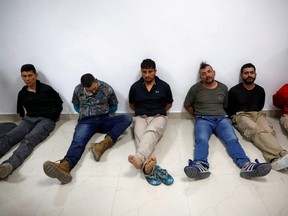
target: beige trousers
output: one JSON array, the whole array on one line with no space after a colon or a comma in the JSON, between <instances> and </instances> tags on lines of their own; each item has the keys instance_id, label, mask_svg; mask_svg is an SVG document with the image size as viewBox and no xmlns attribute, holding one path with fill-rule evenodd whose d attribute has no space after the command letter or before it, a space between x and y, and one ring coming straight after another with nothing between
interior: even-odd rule
<instances>
[{"instance_id":1,"label":"beige trousers","mask_svg":"<svg viewBox=\"0 0 288 216\"><path fill-rule=\"evenodd\" d=\"M276 139L275 132L271 123L267 121L265 113L261 112L237 112L235 116L231 119L234 126L245 138L254 143L254 145L260 149L262 153L264 158L267 162L271 162L273 159L277 159L284 156L284 155L288 154L288 151L282 148L279 144Z\"/></svg>"},{"instance_id":2,"label":"beige trousers","mask_svg":"<svg viewBox=\"0 0 288 216\"><path fill-rule=\"evenodd\" d=\"M282 115L280 119L280 123L288 133L288 115L287 114L283 114L285 115Z\"/></svg>"},{"instance_id":3,"label":"beige trousers","mask_svg":"<svg viewBox=\"0 0 288 216\"><path fill-rule=\"evenodd\" d=\"M136 156L140 157L143 162L145 162L151 155L154 150L157 143L164 133L167 124L168 116L158 115L156 116L149 117L145 116L139 116L133 117L133 121L134 133L136 141Z\"/></svg>"}]
</instances>

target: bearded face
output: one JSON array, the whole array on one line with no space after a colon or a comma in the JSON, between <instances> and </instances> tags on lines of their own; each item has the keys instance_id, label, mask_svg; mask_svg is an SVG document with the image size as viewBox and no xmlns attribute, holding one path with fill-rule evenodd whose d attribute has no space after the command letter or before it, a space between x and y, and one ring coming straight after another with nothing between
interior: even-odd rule
<instances>
[{"instance_id":1,"label":"bearded face","mask_svg":"<svg viewBox=\"0 0 288 216\"><path fill-rule=\"evenodd\" d=\"M241 77L244 83L248 85L253 84L256 78L256 73L254 68L252 67L247 67L249 68L244 68L241 74Z\"/></svg>"},{"instance_id":2,"label":"bearded face","mask_svg":"<svg viewBox=\"0 0 288 216\"><path fill-rule=\"evenodd\" d=\"M253 84L255 80L256 79L250 76L249 76L245 79L242 78L244 83L250 85L248 84Z\"/></svg>"}]
</instances>

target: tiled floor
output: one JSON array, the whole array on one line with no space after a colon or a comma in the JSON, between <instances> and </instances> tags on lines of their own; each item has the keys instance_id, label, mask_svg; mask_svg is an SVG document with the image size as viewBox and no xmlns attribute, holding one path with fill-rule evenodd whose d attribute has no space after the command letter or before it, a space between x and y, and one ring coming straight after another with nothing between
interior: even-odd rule
<instances>
[{"instance_id":1,"label":"tiled floor","mask_svg":"<svg viewBox=\"0 0 288 216\"><path fill-rule=\"evenodd\" d=\"M170 186L162 185L156 187L149 185L141 174L128 163L127 156L135 151L135 147L130 127L113 148L105 152L100 162L95 162L87 147L80 162L72 171L73 181L66 185L62 185L55 179L47 178L42 169L43 162L47 160L55 161L62 158L70 144L76 120L61 120L55 130L48 139L36 148L31 156L7 179L0 181L0 215L5 216L67 216L93 216L132 216L136 215L195 216L234 216L274 216L279 215L288 216L288 170L279 172L272 170L268 176L252 180L246 180L239 177L239 170L227 154L223 145L214 135L210 142L210 152L209 157L211 176L207 179L196 181L187 178L182 170L193 153L193 124L191 119L170 119L164 136L155 150L160 165L168 170L175 180L174 184ZM263 162L262 154L249 142L243 140L237 131L239 138L248 156L252 159L257 158ZM282 130L277 119L269 118L277 132L277 137L283 147L288 148L288 136ZM90 141L94 141L102 139L104 135L95 135ZM0 163L11 154L12 150L1 159Z\"/></svg>"}]
</instances>

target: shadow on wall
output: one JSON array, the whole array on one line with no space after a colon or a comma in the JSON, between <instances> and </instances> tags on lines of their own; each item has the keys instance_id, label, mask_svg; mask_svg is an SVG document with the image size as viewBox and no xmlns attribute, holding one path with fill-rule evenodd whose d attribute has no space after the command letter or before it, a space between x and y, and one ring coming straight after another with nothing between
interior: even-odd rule
<instances>
[{"instance_id":1,"label":"shadow on wall","mask_svg":"<svg viewBox=\"0 0 288 216\"><path fill-rule=\"evenodd\" d=\"M43 73L39 70L37 70L38 76L38 80L39 80L43 83L51 86L60 96L63 102L63 109L62 113L63 115L63 111L66 110L66 113L68 109L68 113L74 113L74 111L72 107L73 106L69 106L71 103L71 101L67 101L65 97L62 95L61 94L60 89L56 89L53 85L53 83L50 83L48 79L46 77L44 73ZM71 92L71 96L72 94L74 92Z\"/></svg>"},{"instance_id":2,"label":"shadow on wall","mask_svg":"<svg viewBox=\"0 0 288 216\"><path fill-rule=\"evenodd\" d=\"M13 72L14 76L14 80L6 76L1 76L0 83L0 101L1 99L0 108L0 112L3 113L3 110L9 110L8 113L4 113L7 114L15 114L17 109L16 107L17 105L17 100L18 92L22 89L23 85L23 82L20 75L20 72L16 71L18 72ZM1 75L6 73L4 71L0 71Z\"/></svg>"}]
</instances>

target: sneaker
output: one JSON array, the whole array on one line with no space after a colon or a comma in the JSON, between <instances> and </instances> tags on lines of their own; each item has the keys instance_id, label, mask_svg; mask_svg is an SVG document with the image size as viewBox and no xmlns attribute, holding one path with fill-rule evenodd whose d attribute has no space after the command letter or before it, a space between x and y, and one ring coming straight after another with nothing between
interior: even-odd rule
<instances>
[{"instance_id":1,"label":"sneaker","mask_svg":"<svg viewBox=\"0 0 288 216\"><path fill-rule=\"evenodd\" d=\"M208 168L207 168L200 163L196 163L193 161L189 159L188 166L187 165L184 169L185 174L190 178L199 179L204 179L209 177L211 173L209 172Z\"/></svg>"},{"instance_id":2,"label":"sneaker","mask_svg":"<svg viewBox=\"0 0 288 216\"><path fill-rule=\"evenodd\" d=\"M256 177L260 177L265 176L271 171L271 167L272 168L270 163L259 163L259 162L256 158L255 162L257 163L251 162L247 165L248 166L243 167L240 173L240 176L243 178L248 179Z\"/></svg>"},{"instance_id":3,"label":"sneaker","mask_svg":"<svg viewBox=\"0 0 288 216\"><path fill-rule=\"evenodd\" d=\"M278 170L276 171L284 169L288 167L288 155L287 153L284 157L280 158L275 162L271 163L272 169L274 170Z\"/></svg>"},{"instance_id":4,"label":"sneaker","mask_svg":"<svg viewBox=\"0 0 288 216\"><path fill-rule=\"evenodd\" d=\"M156 173L155 170L155 166L154 166L151 174L149 175L147 175L143 172L144 175L146 180L147 180L148 183L154 186L157 186L161 184L161 181L159 177Z\"/></svg>"},{"instance_id":5,"label":"sneaker","mask_svg":"<svg viewBox=\"0 0 288 216\"><path fill-rule=\"evenodd\" d=\"M13 169L11 164L9 163L4 163L0 165L0 179L6 178L8 176L12 173L12 169Z\"/></svg>"},{"instance_id":6,"label":"sneaker","mask_svg":"<svg viewBox=\"0 0 288 216\"><path fill-rule=\"evenodd\" d=\"M161 181L162 182L166 185L171 185L174 181L173 177L168 173L166 169L162 169L159 165L155 165L155 169L154 171Z\"/></svg>"}]
</instances>

